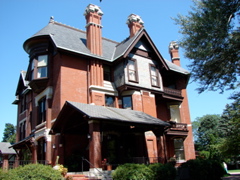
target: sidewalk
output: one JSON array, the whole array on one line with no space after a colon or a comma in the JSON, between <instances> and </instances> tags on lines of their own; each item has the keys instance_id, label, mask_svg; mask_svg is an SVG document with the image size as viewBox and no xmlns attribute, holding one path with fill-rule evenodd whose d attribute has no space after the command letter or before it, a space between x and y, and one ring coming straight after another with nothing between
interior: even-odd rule
<instances>
[{"instance_id":1,"label":"sidewalk","mask_svg":"<svg viewBox=\"0 0 240 180\"><path fill-rule=\"evenodd\" d=\"M240 173L230 173L231 176L227 177L223 177L222 180L240 180Z\"/></svg>"}]
</instances>

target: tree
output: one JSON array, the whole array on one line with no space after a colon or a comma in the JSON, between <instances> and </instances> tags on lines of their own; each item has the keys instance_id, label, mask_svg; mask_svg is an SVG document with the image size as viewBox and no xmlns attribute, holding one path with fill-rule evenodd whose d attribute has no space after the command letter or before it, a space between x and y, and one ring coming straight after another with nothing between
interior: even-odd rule
<instances>
[{"instance_id":1,"label":"tree","mask_svg":"<svg viewBox=\"0 0 240 180\"><path fill-rule=\"evenodd\" d=\"M16 139L16 130L14 125L10 123L6 123L5 126L4 132L3 134L3 138L2 142L10 142L11 144L15 143Z\"/></svg>"},{"instance_id":2,"label":"tree","mask_svg":"<svg viewBox=\"0 0 240 180\"><path fill-rule=\"evenodd\" d=\"M185 56L191 60L189 67L191 71L193 80L200 83L198 91L200 93L206 90L221 90L221 92L230 89L234 89L240 85L239 81L240 69L240 28L234 22L240 15L240 0L203 0L199 1L194 1L194 6L187 16L179 15L175 19L176 24L180 25L180 32L183 36L179 43L185 50Z\"/></svg>"},{"instance_id":3,"label":"tree","mask_svg":"<svg viewBox=\"0 0 240 180\"><path fill-rule=\"evenodd\" d=\"M223 134L225 138L224 138L221 147L220 145L220 149L222 153L224 156L232 159L236 162L240 154L240 101L239 96L234 96L231 98L235 100L234 101L232 104L227 104L225 109L222 115L222 121L223 119L222 125L224 132Z\"/></svg>"},{"instance_id":4,"label":"tree","mask_svg":"<svg viewBox=\"0 0 240 180\"><path fill-rule=\"evenodd\" d=\"M219 115L206 115L200 118L196 118L199 123L199 127L195 130L195 134L197 138L196 141L195 140L197 150L203 151L202 150L208 151L210 150L212 145L216 144L218 141L219 134L218 129L218 125L221 120L221 116Z\"/></svg>"}]
</instances>

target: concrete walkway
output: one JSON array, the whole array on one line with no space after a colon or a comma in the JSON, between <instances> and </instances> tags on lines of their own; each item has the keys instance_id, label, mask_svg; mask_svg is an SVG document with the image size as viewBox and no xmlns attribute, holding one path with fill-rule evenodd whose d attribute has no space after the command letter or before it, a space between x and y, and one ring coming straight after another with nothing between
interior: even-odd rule
<instances>
[{"instance_id":1,"label":"concrete walkway","mask_svg":"<svg viewBox=\"0 0 240 180\"><path fill-rule=\"evenodd\" d=\"M240 180L240 173L230 173L231 176L227 177L223 177L222 180Z\"/></svg>"}]
</instances>

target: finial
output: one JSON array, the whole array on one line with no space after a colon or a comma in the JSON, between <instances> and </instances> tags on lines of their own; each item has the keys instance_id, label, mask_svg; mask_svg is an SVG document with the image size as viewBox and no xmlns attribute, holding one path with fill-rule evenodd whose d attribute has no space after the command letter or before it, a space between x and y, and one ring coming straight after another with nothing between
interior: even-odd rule
<instances>
[{"instance_id":1,"label":"finial","mask_svg":"<svg viewBox=\"0 0 240 180\"><path fill-rule=\"evenodd\" d=\"M53 23L54 21L54 17L52 16L51 15L49 23Z\"/></svg>"}]
</instances>

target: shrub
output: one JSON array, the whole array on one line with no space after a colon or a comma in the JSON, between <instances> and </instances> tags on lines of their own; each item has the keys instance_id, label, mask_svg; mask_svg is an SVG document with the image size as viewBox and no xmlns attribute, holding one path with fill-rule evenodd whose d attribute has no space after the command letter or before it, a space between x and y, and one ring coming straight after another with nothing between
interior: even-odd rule
<instances>
[{"instance_id":1,"label":"shrub","mask_svg":"<svg viewBox=\"0 0 240 180\"><path fill-rule=\"evenodd\" d=\"M112 174L113 179L116 180L150 180L154 179L153 176L153 171L147 166L143 164L132 164L129 163L118 166L117 168Z\"/></svg>"},{"instance_id":2,"label":"shrub","mask_svg":"<svg viewBox=\"0 0 240 180\"><path fill-rule=\"evenodd\" d=\"M24 180L28 179L35 180L61 180L62 178L62 176L60 172L56 170L55 170L50 166L39 164L29 164L27 165L18 167L14 169L9 170L8 173L5 174L3 179L6 180L13 180L11 179L18 180Z\"/></svg>"},{"instance_id":3,"label":"shrub","mask_svg":"<svg viewBox=\"0 0 240 180\"><path fill-rule=\"evenodd\" d=\"M223 175L225 174L224 169L221 163L215 160L208 160L200 159L196 159L194 160L190 160L180 166L178 170L179 174L179 179L186 179L203 180L201 179L208 180L220 180Z\"/></svg>"},{"instance_id":4,"label":"shrub","mask_svg":"<svg viewBox=\"0 0 240 180\"><path fill-rule=\"evenodd\" d=\"M1 168L0 169L0 180L4 179L5 175L6 177L6 172Z\"/></svg>"},{"instance_id":5,"label":"shrub","mask_svg":"<svg viewBox=\"0 0 240 180\"><path fill-rule=\"evenodd\" d=\"M152 179L157 180L175 180L176 176L176 170L174 166L173 167L172 163L162 164L159 163L155 164L150 164L149 167L153 172L154 178Z\"/></svg>"}]
</instances>

